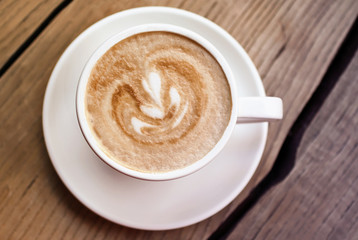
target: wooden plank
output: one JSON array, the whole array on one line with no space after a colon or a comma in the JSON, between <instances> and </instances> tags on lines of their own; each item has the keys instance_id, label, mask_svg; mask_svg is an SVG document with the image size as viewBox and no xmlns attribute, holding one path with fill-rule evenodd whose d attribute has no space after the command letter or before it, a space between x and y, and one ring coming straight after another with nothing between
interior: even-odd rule
<instances>
[{"instance_id":1,"label":"wooden plank","mask_svg":"<svg viewBox=\"0 0 358 240\"><path fill-rule=\"evenodd\" d=\"M10 57L26 40L56 7L60 4L61 0L19 0L21 1L13 0L4 0L0 2L0 33L1 31L0 40L0 69Z\"/></svg>"},{"instance_id":2,"label":"wooden plank","mask_svg":"<svg viewBox=\"0 0 358 240\"><path fill-rule=\"evenodd\" d=\"M0 232L0 238L21 238L110 239L118 237L140 239L148 238L191 239L201 239L209 236L243 199L254 185L264 177L274 161L288 131L316 87L357 14L358 4L355 0L349 0L337 2L324 0L299 2L291 0L261 1L257 0L245 1L188 1L89 1L77 0L72 3L58 16L5 74L0 80L0 157L0 221L2 225ZM285 120L270 126L269 137L262 164L246 190L229 206L214 216L198 224L181 229L162 232L151 232L134 230L111 223L94 214L77 201L61 183L51 165L43 142L41 120L42 103L46 85L51 72L61 54L71 41L86 28L103 17L121 10L147 5L163 5L183 8L207 17L229 31L244 47L253 59L261 74L268 94L282 97L285 103Z\"/></svg>"},{"instance_id":3,"label":"wooden plank","mask_svg":"<svg viewBox=\"0 0 358 240\"><path fill-rule=\"evenodd\" d=\"M358 109L357 99L358 87L355 83L358 79L358 50L353 60L343 74L326 101L306 131L296 154L295 166L288 177L278 185L267 192L239 223L228 239L356 239L358 235L358 161Z\"/></svg>"}]
</instances>

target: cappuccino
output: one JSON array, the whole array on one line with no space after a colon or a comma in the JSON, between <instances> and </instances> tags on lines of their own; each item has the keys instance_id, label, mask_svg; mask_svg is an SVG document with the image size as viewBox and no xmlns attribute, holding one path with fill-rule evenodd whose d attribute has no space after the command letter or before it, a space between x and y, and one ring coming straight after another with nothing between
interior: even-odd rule
<instances>
[{"instance_id":1,"label":"cappuccino","mask_svg":"<svg viewBox=\"0 0 358 240\"><path fill-rule=\"evenodd\" d=\"M162 31L137 34L118 42L99 59L93 68L86 87L85 104L87 122L100 148L114 161L130 169L141 172L158 173L167 172L185 167L203 158L216 144L222 136L229 122L232 108L232 102L229 84L220 65L206 49L194 41L181 35Z\"/></svg>"}]
</instances>

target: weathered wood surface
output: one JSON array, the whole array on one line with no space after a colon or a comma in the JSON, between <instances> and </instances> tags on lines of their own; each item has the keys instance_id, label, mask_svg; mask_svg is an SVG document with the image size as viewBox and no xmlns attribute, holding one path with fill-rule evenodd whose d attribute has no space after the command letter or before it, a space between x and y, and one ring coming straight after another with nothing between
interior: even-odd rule
<instances>
[{"instance_id":1,"label":"weathered wood surface","mask_svg":"<svg viewBox=\"0 0 358 240\"><path fill-rule=\"evenodd\" d=\"M358 135L358 106L357 101L358 85L354 84L358 79L358 52L356 52L355 57L340 79L303 136L302 141L297 151L294 168L286 179L278 185L267 192L244 217L239 223L228 239L343 239L357 239L358 235Z\"/></svg>"},{"instance_id":2,"label":"weathered wood surface","mask_svg":"<svg viewBox=\"0 0 358 240\"><path fill-rule=\"evenodd\" d=\"M357 15L358 2L353 0L337 1L320 0L316 1L270 1L253 0L249 1L203 1L112 1L90 1L76 0L71 3L57 16L0 79L0 232L0 239L40 238L91 239L110 239L120 237L130 237L136 239L155 239L159 238L178 239L198 239L207 238L243 200L247 194L269 171L292 124L317 86ZM210 19L225 29L237 39L249 53L260 72L268 95L274 95L283 98L285 105L285 120L270 126L269 138L262 162L252 181L234 202L214 216L198 224L181 229L162 232L152 232L129 229L109 222L94 214L75 199L64 186L56 174L51 164L43 141L41 119L42 103L46 85L52 70L61 54L72 40L90 25L108 15L125 9L149 5L162 5L182 8L197 13Z\"/></svg>"},{"instance_id":3,"label":"weathered wood surface","mask_svg":"<svg viewBox=\"0 0 358 240\"><path fill-rule=\"evenodd\" d=\"M0 3L0 52L0 69L10 57L40 25L57 5L62 1L60 0L18 0L20 1L12 0L2 0Z\"/></svg>"}]
</instances>

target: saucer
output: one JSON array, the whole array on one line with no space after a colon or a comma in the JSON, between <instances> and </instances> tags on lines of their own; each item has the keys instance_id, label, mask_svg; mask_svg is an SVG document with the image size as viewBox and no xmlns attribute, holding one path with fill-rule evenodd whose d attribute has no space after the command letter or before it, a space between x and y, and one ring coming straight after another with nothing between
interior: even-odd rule
<instances>
[{"instance_id":1,"label":"saucer","mask_svg":"<svg viewBox=\"0 0 358 240\"><path fill-rule=\"evenodd\" d=\"M266 142L268 123L244 124L237 125L228 143L212 162L194 174L175 180L159 182L153 182L135 179L122 174L114 170L102 162L92 151L84 139L78 125L75 109L75 96L78 79L86 62L97 47L104 41L116 33L133 26L146 23L166 23L181 26L198 33L211 42L224 56L232 69L237 83L239 96L265 96L264 88L256 69L249 57L239 44L226 32L214 23L198 15L182 10L164 7L145 7L123 11L107 17L91 26L75 39L65 51L54 68L46 90L43 109L43 128L46 145L52 164L63 182L76 198L87 207L99 215L115 223L134 228L149 230L165 230L183 227L199 222L213 215L225 207L240 193L250 180L260 161Z\"/></svg>"}]
</instances>

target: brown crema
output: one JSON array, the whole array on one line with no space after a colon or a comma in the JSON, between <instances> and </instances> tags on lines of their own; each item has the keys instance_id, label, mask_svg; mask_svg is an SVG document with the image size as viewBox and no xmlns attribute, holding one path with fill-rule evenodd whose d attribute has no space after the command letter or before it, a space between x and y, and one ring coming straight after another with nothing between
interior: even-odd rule
<instances>
[{"instance_id":1,"label":"brown crema","mask_svg":"<svg viewBox=\"0 0 358 240\"><path fill-rule=\"evenodd\" d=\"M232 107L231 100L230 88L222 68L212 55L204 48L195 42L183 36L167 32L148 32L135 35L121 41L108 50L97 62L92 70L87 86L85 99L87 121L100 147L110 158L126 167L137 171L154 173L167 172L185 167L204 157L216 144L222 136L229 122Z\"/></svg>"}]
</instances>

